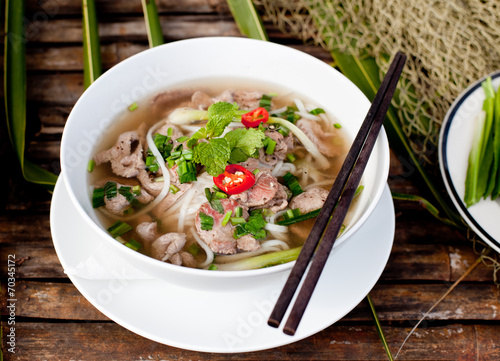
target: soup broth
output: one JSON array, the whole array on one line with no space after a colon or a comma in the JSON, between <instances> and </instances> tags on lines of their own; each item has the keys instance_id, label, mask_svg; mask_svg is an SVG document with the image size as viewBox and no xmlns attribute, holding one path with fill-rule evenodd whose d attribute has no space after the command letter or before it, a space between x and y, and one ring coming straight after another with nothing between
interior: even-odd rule
<instances>
[{"instance_id":1,"label":"soup broth","mask_svg":"<svg viewBox=\"0 0 500 361\"><path fill-rule=\"evenodd\" d=\"M114 130L98 142L92 161L95 165L89 176L95 210L100 222L117 240L139 252L166 262L189 267L209 269L246 269L282 263L280 256L285 250L298 249L303 244L344 160L349 142L339 123L310 99L269 84L253 84L249 81L209 80L170 89L135 104L114 121ZM264 264L249 265L242 261L268 253L276 253L276 259ZM264 123L254 109L266 108Z\"/></svg>"}]
</instances>

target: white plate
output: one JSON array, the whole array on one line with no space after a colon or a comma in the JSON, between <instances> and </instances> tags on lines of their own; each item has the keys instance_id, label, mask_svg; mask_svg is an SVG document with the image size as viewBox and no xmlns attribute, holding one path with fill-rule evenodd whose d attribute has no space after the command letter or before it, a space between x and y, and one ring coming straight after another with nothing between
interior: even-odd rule
<instances>
[{"instance_id":1,"label":"white plate","mask_svg":"<svg viewBox=\"0 0 500 361\"><path fill-rule=\"evenodd\" d=\"M439 161L442 175L448 192L460 214L471 228L486 242L497 251L500 252L500 200L491 201L490 199L483 200L467 209L463 200L465 189L465 183L469 154L471 148L474 131L474 120L481 110L485 96L481 83L488 77L486 76L470 86L457 98L448 111L441 128L439 146ZM491 75L494 87L498 88L500 84L500 70Z\"/></svg>"},{"instance_id":2,"label":"white plate","mask_svg":"<svg viewBox=\"0 0 500 361\"><path fill-rule=\"evenodd\" d=\"M394 206L387 185L381 200L368 220L350 241L333 250L295 336L285 335L281 330L267 326L267 319L285 281L281 279L241 292L219 291L210 292L187 289L157 279L143 280L90 280L70 275L71 280L78 290L100 311L115 322L140 335L157 342L189 350L208 352L244 352L262 350L289 344L314 334L336 322L358 305L373 287L384 269L391 251L395 228ZM99 246L99 239L94 232L82 219L69 198L64 181L64 177L60 177L54 192L51 208L51 227L54 245L61 263L65 269L75 267L80 258Z\"/></svg>"}]
</instances>

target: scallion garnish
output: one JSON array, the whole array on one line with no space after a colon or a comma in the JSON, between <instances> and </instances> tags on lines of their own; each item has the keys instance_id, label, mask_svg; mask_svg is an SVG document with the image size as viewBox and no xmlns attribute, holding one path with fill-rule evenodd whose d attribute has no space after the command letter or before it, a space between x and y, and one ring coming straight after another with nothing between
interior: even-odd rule
<instances>
[{"instance_id":1,"label":"scallion garnish","mask_svg":"<svg viewBox=\"0 0 500 361\"><path fill-rule=\"evenodd\" d=\"M271 95L263 94L261 99L259 103L259 107L263 107L264 108L268 111L270 111L272 99L272 97Z\"/></svg>"},{"instance_id":2,"label":"scallion garnish","mask_svg":"<svg viewBox=\"0 0 500 361\"><path fill-rule=\"evenodd\" d=\"M255 175L256 175L261 171L257 168L251 172Z\"/></svg>"},{"instance_id":3,"label":"scallion garnish","mask_svg":"<svg viewBox=\"0 0 500 361\"><path fill-rule=\"evenodd\" d=\"M241 217L230 217L230 221L233 226L240 224L246 223L245 219Z\"/></svg>"},{"instance_id":4,"label":"scallion garnish","mask_svg":"<svg viewBox=\"0 0 500 361\"><path fill-rule=\"evenodd\" d=\"M187 248L187 250L190 254L194 256L198 255L200 249L198 245L199 244L193 243Z\"/></svg>"},{"instance_id":5,"label":"scallion garnish","mask_svg":"<svg viewBox=\"0 0 500 361\"><path fill-rule=\"evenodd\" d=\"M292 163L296 160L296 158L294 154L290 153L288 153L287 156L286 155L288 161Z\"/></svg>"},{"instance_id":6,"label":"scallion garnish","mask_svg":"<svg viewBox=\"0 0 500 361\"><path fill-rule=\"evenodd\" d=\"M312 110L311 109L310 114L315 115L322 114L320 113L325 113L325 110L321 108L316 108Z\"/></svg>"},{"instance_id":7,"label":"scallion garnish","mask_svg":"<svg viewBox=\"0 0 500 361\"><path fill-rule=\"evenodd\" d=\"M169 189L172 194L176 194L179 190L179 188L173 184L170 184Z\"/></svg>"},{"instance_id":8,"label":"scallion garnish","mask_svg":"<svg viewBox=\"0 0 500 361\"><path fill-rule=\"evenodd\" d=\"M132 187L132 193L133 193L137 196L139 196L141 193L141 187L140 185L136 185Z\"/></svg>"},{"instance_id":9,"label":"scallion garnish","mask_svg":"<svg viewBox=\"0 0 500 361\"><path fill-rule=\"evenodd\" d=\"M92 199L93 208L98 208L105 205L105 199L104 201L105 194L104 187L100 188L95 188L93 192Z\"/></svg>"},{"instance_id":10,"label":"scallion garnish","mask_svg":"<svg viewBox=\"0 0 500 361\"><path fill-rule=\"evenodd\" d=\"M242 217L243 211L242 207L239 207L239 206L235 208L235 217Z\"/></svg>"},{"instance_id":11,"label":"scallion garnish","mask_svg":"<svg viewBox=\"0 0 500 361\"><path fill-rule=\"evenodd\" d=\"M167 134L168 136L172 136L173 134L173 128L168 128L167 130Z\"/></svg>"},{"instance_id":12,"label":"scallion garnish","mask_svg":"<svg viewBox=\"0 0 500 361\"><path fill-rule=\"evenodd\" d=\"M285 181L286 184L294 196L303 193L302 187L300 185L296 176L289 172L287 172L283 177Z\"/></svg>"},{"instance_id":13,"label":"scallion garnish","mask_svg":"<svg viewBox=\"0 0 500 361\"><path fill-rule=\"evenodd\" d=\"M228 210L224 216L223 220L221 221L221 225L222 227L226 226L230 219L232 214L232 210Z\"/></svg>"},{"instance_id":14,"label":"scallion garnish","mask_svg":"<svg viewBox=\"0 0 500 361\"><path fill-rule=\"evenodd\" d=\"M340 129L342 127L341 124L337 123L335 123L334 126L336 129Z\"/></svg>"},{"instance_id":15,"label":"scallion garnish","mask_svg":"<svg viewBox=\"0 0 500 361\"><path fill-rule=\"evenodd\" d=\"M191 138L187 136L182 136L178 138L175 140L179 143L182 143Z\"/></svg>"},{"instance_id":16,"label":"scallion garnish","mask_svg":"<svg viewBox=\"0 0 500 361\"><path fill-rule=\"evenodd\" d=\"M95 162L92 158L91 161L90 159L87 166L87 170L89 173L92 172L95 166Z\"/></svg>"},{"instance_id":17,"label":"scallion garnish","mask_svg":"<svg viewBox=\"0 0 500 361\"><path fill-rule=\"evenodd\" d=\"M204 230L210 231L213 227L214 221L213 217L209 216L206 214L202 212L199 213L200 219L201 229Z\"/></svg>"},{"instance_id":18,"label":"scallion garnish","mask_svg":"<svg viewBox=\"0 0 500 361\"><path fill-rule=\"evenodd\" d=\"M128 186L123 186L118 189L118 191L119 193L126 198L129 203L134 207L138 206L139 205L139 201L137 200L135 196L132 192L132 188Z\"/></svg>"},{"instance_id":19,"label":"scallion garnish","mask_svg":"<svg viewBox=\"0 0 500 361\"><path fill-rule=\"evenodd\" d=\"M211 271L218 270L217 266L214 264L210 264L208 268L208 270L213 270Z\"/></svg>"},{"instance_id":20,"label":"scallion garnish","mask_svg":"<svg viewBox=\"0 0 500 361\"><path fill-rule=\"evenodd\" d=\"M255 239L263 239L267 236L267 232L264 228L267 223L264 218L263 214L262 209L252 211L247 222L236 221L233 223L233 218L231 218L231 222L233 225L236 225L236 228L233 237L237 239L247 234L251 234ZM237 222L242 222L240 223L235 223Z\"/></svg>"},{"instance_id":21,"label":"scallion garnish","mask_svg":"<svg viewBox=\"0 0 500 361\"><path fill-rule=\"evenodd\" d=\"M137 251L141 248L142 244L137 241L133 239L132 238L129 242L125 243L125 247L126 246L136 251Z\"/></svg>"},{"instance_id":22,"label":"scallion garnish","mask_svg":"<svg viewBox=\"0 0 500 361\"><path fill-rule=\"evenodd\" d=\"M107 230L111 235L114 238L118 237L128 232L133 229L130 225L126 223L121 221L117 221L117 222L107 229Z\"/></svg>"},{"instance_id":23,"label":"scallion garnish","mask_svg":"<svg viewBox=\"0 0 500 361\"><path fill-rule=\"evenodd\" d=\"M276 222L276 224L281 225L287 226L293 224L310 219L317 217L321 209L318 209L313 211L303 214L297 216L289 219L286 219Z\"/></svg>"},{"instance_id":24,"label":"scallion garnish","mask_svg":"<svg viewBox=\"0 0 500 361\"><path fill-rule=\"evenodd\" d=\"M138 108L138 104L135 102L131 104L128 108L129 111L133 111L137 109Z\"/></svg>"},{"instance_id":25,"label":"scallion garnish","mask_svg":"<svg viewBox=\"0 0 500 361\"><path fill-rule=\"evenodd\" d=\"M152 172L156 172L159 170L159 166L156 160L156 157L151 153L150 155L148 150L148 154L146 158L145 164L147 169Z\"/></svg>"},{"instance_id":26,"label":"scallion garnish","mask_svg":"<svg viewBox=\"0 0 500 361\"><path fill-rule=\"evenodd\" d=\"M197 180L196 173L196 168L192 161L184 161L178 164L177 172L179 176L179 181L181 184L184 183Z\"/></svg>"},{"instance_id":27,"label":"scallion garnish","mask_svg":"<svg viewBox=\"0 0 500 361\"><path fill-rule=\"evenodd\" d=\"M224 209L220 200L221 199L216 196L216 194L220 192L211 192L210 188L206 187L208 188L205 188L205 193L207 200L210 204L212 208L221 214L224 214Z\"/></svg>"},{"instance_id":28,"label":"scallion garnish","mask_svg":"<svg viewBox=\"0 0 500 361\"><path fill-rule=\"evenodd\" d=\"M270 137L267 143L266 151L264 152L269 155L273 154L277 143L273 140Z\"/></svg>"},{"instance_id":29,"label":"scallion garnish","mask_svg":"<svg viewBox=\"0 0 500 361\"><path fill-rule=\"evenodd\" d=\"M158 133L154 135L153 139L156 146L165 161L171 154L171 152L173 148L173 144L170 137Z\"/></svg>"},{"instance_id":30,"label":"scallion garnish","mask_svg":"<svg viewBox=\"0 0 500 361\"><path fill-rule=\"evenodd\" d=\"M288 220L301 215L301 212L299 208L294 208L296 209L291 209L287 210L283 216L283 218Z\"/></svg>"},{"instance_id":31,"label":"scallion garnish","mask_svg":"<svg viewBox=\"0 0 500 361\"><path fill-rule=\"evenodd\" d=\"M363 191L364 187L363 185L359 185L355 192L354 197L355 197L361 193Z\"/></svg>"},{"instance_id":32,"label":"scallion garnish","mask_svg":"<svg viewBox=\"0 0 500 361\"><path fill-rule=\"evenodd\" d=\"M114 182L109 181L105 183L104 190L106 198L111 199L117 196L117 184Z\"/></svg>"},{"instance_id":33,"label":"scallion garnish","mask_svg":"<svg viewBox=\"0 0 500 361\"><path fill-rule=\"evenodd\" d=\"M219 192L215 192L215 197L219 198L220 199L224 199L228 198L228 195L225 193L218 191Z\"/></svg>"}]
</instances>

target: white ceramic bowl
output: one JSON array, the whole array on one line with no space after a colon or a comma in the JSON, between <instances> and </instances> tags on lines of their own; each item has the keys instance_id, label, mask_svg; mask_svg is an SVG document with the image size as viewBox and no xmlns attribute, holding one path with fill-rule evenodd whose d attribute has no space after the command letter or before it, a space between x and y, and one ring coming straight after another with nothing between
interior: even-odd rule
<instances>
[{"instance_id":1,"label":"white ceramic bowl","mask_svg":"<svg viewBox=\"0 0 500 361\"><path fill-rule=\"evenodd\" d=\"M86 168L96 143L113 125L114 119L135 101L180 84L206 78L242 78L276 84L304 95L323 108L339 122L350 138L354 138L370 106L369 101L355 85L333 68L312 56L288 47L266 42L242 38L217 37L185 40L155 47L127 59L106 72L87 89L75 105L68 119L64 130L61 147L62 172L72 201L88 224L121 256L143 271L164 280L189 287L227 289L234 287L246 287L270 277L283 277L283 273L291 269L294 262L258 270L217 272L174 266L143 255L124 246L112 238L94 219ZM387 180L389 165L389 146L383 130L378 139L364 174L362 182L366 188L361 192L358 206L349 227L336 242L336 248L350 238L362 225L373 211L381 196Z\"/></svg>"}]
</instances>

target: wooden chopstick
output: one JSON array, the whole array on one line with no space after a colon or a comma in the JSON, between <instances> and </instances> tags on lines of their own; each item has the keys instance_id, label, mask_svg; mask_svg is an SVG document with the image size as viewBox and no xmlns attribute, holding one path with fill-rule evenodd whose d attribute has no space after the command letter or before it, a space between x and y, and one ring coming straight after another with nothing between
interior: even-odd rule
<instances>
[{"instance_id":1,"label":"wooden chopstick","mask_svg":"<svg viewBox=\"0 0 500 361\"><path fill-rule=\"evenodd\" d=\"M318 248L309 271L285 326L283 332L290 335L294 334L305 310L333 246L353 198L380 130L402 71L406 58L404 54L398 52L395 57L379 89L363 123L345 159L340 171L308 237L269 318L268 324L273 327L278 327L292 299L316 248ZM324 232L323 241L317 246ZM329 220L333 212L333 218Z\"/></svg>"}]
</instances>

